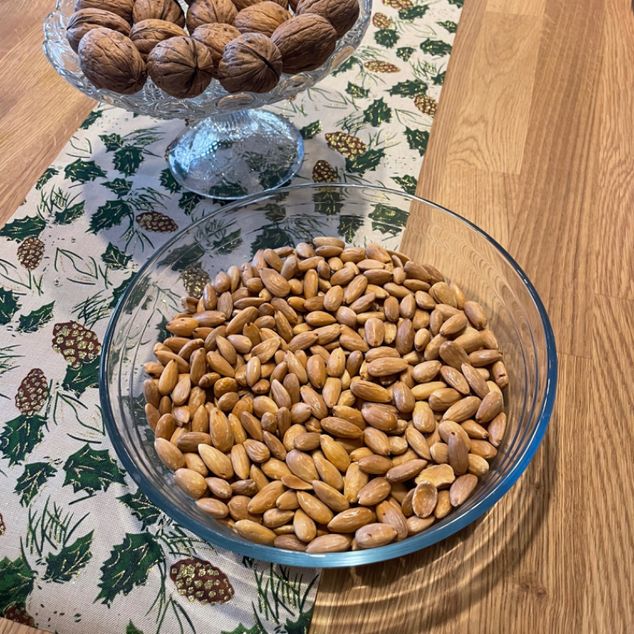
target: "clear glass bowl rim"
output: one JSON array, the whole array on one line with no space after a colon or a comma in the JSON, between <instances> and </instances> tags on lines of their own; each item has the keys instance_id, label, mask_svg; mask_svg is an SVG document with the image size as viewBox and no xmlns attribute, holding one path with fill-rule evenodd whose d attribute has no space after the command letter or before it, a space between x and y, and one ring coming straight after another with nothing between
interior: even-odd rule
<instances>
[{"instance_id":1,"label":"clear glass bowl rim","mask_svg":"<svg viewBox=\"0 0 634 634\"><path fill-rule=\"evenodd\" d=\"M508 471L481 500L466 512L440 526L431 528L399 542L376 548L336 553L310 553L290 551L251 542L242 542L214 531L211 526L203 526L194 521L168 500L146 480L144 475L131 458L117 429L104 379L107 375L110 345L123 307L145 272L186 233L207 221L210 216L205 216L184 228L160 248L142 265L137 274L120 299L110 318L104 337L100 365L100 403L109 437L119 458L129 474L150 501L185 528L213 544L244 556L280 564L311 568L326 568L349 567L376 563L403 556L428 547L453 535L482 516L512 487L527 468L544 436L553 411L556 393L558 366L554 333L546 310L535 288L517 262L498 242L472 222L447 208L424 198L394 189L373 185L338 183L319 184L308 183L280 188L272 192L254 194L222 207L221 213L233 212L254 202L289 192L305 189L364 189L402 197L412 202L423 203L463 223L492 245L522 281L537 309L546 340L547 372L545 393L535 427L528 442Z\"/></svg>"}]
</instances>

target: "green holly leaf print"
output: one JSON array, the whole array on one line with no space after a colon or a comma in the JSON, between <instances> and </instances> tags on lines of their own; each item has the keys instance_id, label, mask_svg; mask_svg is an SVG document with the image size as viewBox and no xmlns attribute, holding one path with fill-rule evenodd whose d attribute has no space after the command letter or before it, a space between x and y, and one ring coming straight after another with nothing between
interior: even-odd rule
<instances>
[{"instance_id":1,"label":"green holly leaf print","mask_svg":"<svg viewBox=\"0 0 634 634\"><path fill-rule=\"evenodd\" d=\"M400 177L393 177L393 180L398 183L405 192L412 195L416 194L417 180L414 176L408 175Z\"/></svg>"},{"instance_id":2,"label":"green holly leaf print","mask_svg":"<svg viewBox=\"0 0 634 634\"><path fill-rule=\"evenodd\" d=\"M29 237L38 237L46 225L45 221L39 216L28 216L26 217L17 219L7 223L0 231L0 236L4 237L10 240L20 242Z\"/></svg>"},{"instance_id":3,"label":"green holly leaf print","mask_svg":"<svg viewBox=\"0 0 634 634\"><path fill-rule=\"evenodd\" d=\"M405 8L399 10L399 18L407 21L411 21L417 18L423 17L427 12L430 6L426 5L416 5L411 7Z\"/></svg>"},{"instance_id":4,"label":"green holly leaf print","mask_svg":"<svg viewBox=\"0 0 634 634\"><path fill-rule=\"evenodd\" d=\"M130 261L131 256L121 250L113 244L109 243L105 251L101 256L102 261L111 268L117 270L125 269Z\"/></svg>"},{"instance_id":5,"label":"green holly leaf print","mask_svg":"<svg viewBox=\"0 0 634 634\"><path fill-rule=\"evenodd\" d=\"M408 216L408 212L400 208L380 203L375 205L373 210L369 215L372 221L372 226L373 230L390 233L397 236L407 223Z\"/></svg>"},{"instance_id":6,"label":"green holly leaf print","mask_svg":"<svg viewBox=\"0 0 634 634\"><path fill-rule=\"evenodd\" d=\"M53 314L54 302L51 302L40 307L25 315L21 315L19 318L18 330L25 333L35 332L51 320Z\"/></svg>"},{"instance_id":7,"label":"green holly leaf print","mask_svg":"<svg viewBox=\"0 0 634 634\"><path fill-rule=\"evenodd\" d=\"M384 149L373 149L351 159L346 158L345 167L348 172L354 173L363 174L367 171L375 169L379 165L385 154Z\"/></svg>"},{"instance_id":8,"label":"green holly leaf print","mask_svg":"<svg viewBox=\"0 0 634 634\"><path fill-rule=\"evenodd\" d=\"M0 434L0 452L9 462L9 466L23 462L27 456L42 439L43 435L43 430L46 426L46 418L39 415L21 415L16 418L5 423Z\"/></svg>"},{"instance_id":9,"label":"green holly leaf print","mask_svg":"<svg viewBox=\"0 0 634 634\"><path fill-rule=\"evenodd\" d=\"M78 159L73 162L65 166L64 171L65 178L74 182L83 184L87 182L96 180L98 178L105 178L108 174L92 160L87 161L80 159Z\"/></svg>"},{"instance_id":10,"label":"green holly leaf print","mask_svg":"<svg viewBox=\"0 0 634 634\"><path fill-rule=\"evenodd\" d=\"M322 129L321 122L317 120L303 127L299 130L301 135L303 139L311 139L315 137Z\"/></svg>"},{"instance_id":11,"label":"green holly leaf print","mask_svg":"<svg viewBox=\"0 0 634 634\"><path fill-rule=\"evenodd\" d=\"M412 97L421 94L426 94L428 87L426 83L418 79L413 80L406 80L396 84L389 89L389 95L397 95L405 97Z\"/></svg>"},{"instance_id":12,"label":"green holly leaf print","mask_svg":"<svg viewBox=\"0 0 634 634\"><path fill-rule=\"evenodd\" d=\"M434 85L442 85L444 82L446 72L444 71L440 73L438 73L435 77L434 75L433 81Z\"/></svg>"},{"instance_id":13,"label":"green holly leaf print","mask_svg":"<svg viewBox=\"0 0 634 634\"><path fill-rule=\"evenodd\" d=\"M343 207L343 197L340 191L333 189L325 189L325 190L317 192L313 195L314 207L316 212L328 216L339 214Z\"/></svg>"},{"instance_id":14,"label":"green holly leaf print","mask_svg":"<svg viewBox=\"0 0 634 634\"><path fill-rule=\"evenodd\" d=\"M176 193L182 189L178 182L175 179L170 169L166 168L161 171L160 176L160 184L171 193Z\"/></svg>"},{"instance_id":15,"label":"green holly leaf print","mask_svg":"<svg viewBox=\"0 0 634 634\"><path fill-rule=\"evenodd\" d=\"M232 197L237 197L246 196L247 192L245 188L238 183L224 181L210 189L210 195L223 198ZM263 175L266 180L266 172L262 172Z\"/></svg>"},{"instance_id":16,"label":"green holly leaf print","mask_svg":"<svg viewBox=\"0 0 634 634\"><path fill-rule=\"evenodd\" d=\"M374 32L374 38L377 44L386 48L393 48L400 38L400 36L396 30L392 29L380 29Z\"/></svg>"},{"instance_id":17,"label":"green holly leaf print","mask_svg":"<svg viewBox=\"0 0 634 634\"><path fill-rule=\"evenodd\" d=\"M122 178L115 178L114 180L107 182L103 183L103 185L115 194L119 198L126 196L130 191L132 187L133 182Z\"/></svg>"},{"instance_id":18,"label":"green holly leaf print","mask_svg":"<svg viewBox=\"0 0 634 634\"><path fill-rule=\"evenodd\" d=\"M100 359L97 357L89 362L81 365L77 368L73 368L72 366L68 366L61 386L66 390L72 391L78 397L82 395L87 388L97 388L99 384L99 367Z\"/></svg>"},{"instance_id":19,"label":"green holly leaf print","mask_svg":"<svg viewBox=\"0 0 634 634\"><path fill-rule=\"evenodd\" d=\"M132 273L127 279L123 280L119 286L113 289L112 294L112 299L109 305L110 308L114 308L117 304L120 298L123 294L128 286L136 275L136 273Z\"/></svg>"},{"instance_id":20,"label":"green holly leaf print","mask_svg":"<svg viewBox=\"0 0 634 634\"><path fill-rule=\"evenodd\" d=\"M103 116L103 111L95 109L91 112L82 123L79 128L86 130L91 126L99 119Z\"/></svg>"},{"instance_id":21,"label":"green holly leaf print","mask_svg":"<svg viewBox=\"0 0 634 634\"><path fill-rule=\"evenodd\" d=\"M127 534L121 544L114 546L109 557L101 567L100 591L96 599L109 606L119 594L127 595L137 586L145 584L150 570L163 559L162 550L152 535L145 533L138 534Z\"/></svg>"},{"instance_id":22,"label":"green holly leaf print","mask_svg":"<svg viewBox=\"0 0 634 634\"><path fill-rule=\"evenodd\" d=\"M199 243L195 242L176 249L158 263L158 266L171 266L172 270L180 272L192 265L198 264L205 253L204 249Z\"/></svg>"},{"instance_id":23,"label":"green holly leaf print","mask_svg":"<svg viewBox=\"0 0 634 634\"><path fill-rule=\"evenodd\" d=\"M127 176L131 176L136 173L144 159L143 152L143 148L133 145L125 145L115 152L113 164L117 170Z\"/></svg>"},{"instance_id":24,"label":"green holly leaf print","mask_svg":"<svg viewBox=\"0 0 634 634\"><path fill-rule=\"evenodd\" d=\"M285 230L279 225L276 222L262 227L257 234L251 245L251 252L253 256L259 249L274 248L295 243L290 233Z\"/></svg>"},{"instance_id":25,"label":"green holly leaf print","mask_svg":"<svg viewBox=\"0 0 634 634\"><path fill-rule=\"evenodd\" d=\"M55 167L50 167L45 170L36 183L36 189L41 190L52 177L60 173Z\"/></svg>"},{"instance_id":26,"label":"green holly leaf print","mask_svg":"<svg viewBox=\"0 0 634 634\"><path fill-rule=\"evenodd\" d=\"M364 221L363 217L351 215L341 215L339 219L338 228L338 232L342 239L349 243L353 243L357 232L363 225Z\"/></svg>"},{"instance_id":27,"label":"green holly leaf print","mask_svg":"<svg viewBox=\"0 0 634 634\"><path fill-rule=\"evenodd\" d=\"M63 583L71 580L81 569L85 567L90 560L92 556L90 549L93 537L93 530L88 533L71 544L62 548L59 553L49 554L46 558L47 567L43 579L56 583Z\"/></svg>"},{"instance_id":28,"label":"green holly leaf print","mask_svg":"<svg viewBox=\"0 0 634 634\"><path fill-rule=\"evenodd\" d=\"M12 606L17 606L24 605L29 595L33 589L34 579L34 572L30 567L23 554L15 560L10 560L6 557L0 560L0 614L4 613L6 609Z\"/></svg>"},{"instance_id":29,"label":"green holly leaf print","mask_svg":"<svg viewBox=\"0 0 634 634\"><path fill-rule=\"evenodd\" d=\"M10 322L12 318L19 308L18 296L12 291L0 287L0 326Z\"/></svg>"},{"instance_id":30,"label":"green holly leaf print","mask_svg":"<svg viewBox=\"0 0 634 634\"><path fill-rule=\"evenodd\" d=\"M190 215L194 211L196 207L204 198L196 193L187 191L183 193L180 198L178 202L179 207L181 208L186 215Z\"/></svg>"},{"instance_id":31,"label":"green holly leaf print","mask_svg":"<svg viewBox=\"0 0 634 634\"><path fill-rule=\"evenodd\" d=\"M124 143L123 139L120 135L115 133L105 134L99 135L99 137L103 142L107 152L113 152L120 148Z\"/></svg>"},{"instance_id":32,"label":"green holly leaf print","mask_svg":"<svg viewBox=\"0 0 634 634\"><path fill-rule=\"evenodd\" d=\"M246 629L244 625L240 623L236 627L236 628L230 631L222 631L221 634L265 634L261 627L257 622L252 628Z\"/></svg>"},{"instance_id":33,"label":"green holly leaf print","mask_svg":"<svg viewBox=\"0 0 634 634\"><path fill-rule=\"evenodd\" d=\"M113 482L125 484L123 473L109 455L108 450L94 450L87 444L69 457L63 467L66 473L64 486L71 485L75 493L83 491L90 495L101 490L106 491Z\"/></svg>"},{"instance_id":34,"label":"green holly leaf print","mask_svg":"<svg viewBox=\"0 0 634 634\"><path fill-rule=\"evenodd\" d=\"M346 60L339 65L339 67L332 72L332 75L335 76L353 68L355 64L360 65L361 63L359 59L353 56L351 56Z\"/></svg>"},{"instance_id":35,"label":"green holly leaf print","mask_svg":"<svg viewBox=\"0 0 634 634\"><path fill-rule=\"evenodd\" d=\"M128 506L133 515L141 522L143 530L154 523L161 517L161 511L147 499L147 498L140 490L133 494L129 493L116 498Z\"/></svg>"},{"instance_id":36,"label":"green holly leaf print","mask_svg":"<svg viewBox=\"0 0 634 634\"><path fill-rule=\"evenodd\" d=\"M464 0L448 0L449 4L451 4L457 7L462 8L463 6Z\"/></svg>"},{"instance_id":37,"label":"green holly leaf print","mask_svg":"<svg viewBox=\"0 0 634 634\"><path fill-rule=\"evenodd\" d=\"M82 201L73 205L56 212L53 220L54 224L65 225L71 224L73 222L84 214L85 206L85 202Z\"/></svg>"},{"instance_id":38,"label":"green holly leaf print","mask_svg":"<svg viewBox=\"0 0 634 634\"><path fill-rule=\"evenodd\" d=\"M129 621L128 625L127 625L125 634L143 634L143 632L135 626L132 622L133 621Z\"/></svg>"},{"instance_id":39,"label":"green holly leaf print","mask_svg":"<svg viewBox=\"0 0 634 634\"><path fill-rule=\"evenodd\" d=\"M221 238L212 243L212 247L218 251L218 253L225 255L231 253L242 244L241 229L236 230L226 234Z\"/></svg>"},{"instance_id":40,"label":"green holly leaf print","mask_svg":"<svg viewBox=\"0 0 634 634\"><path fill-rule=\"evenodd\" d=\"M56 473L56 469L49 463L45 462L36 462L25 465L24 471L17 479L15 489L15 493L20 495L20 502L22 506L28 506L33 499L48 479Z\"/></svg>"},{"instance_id":41,"label":"green holly leaf print","mask_svg":"<svg viewBox=\"0 0 634 634\"><path fill-rule=\"evenodd\" d=\"M396 50L397 57L407 62L415 51L415 49L411 47L401 47Z\"/></svg>"},{"instance_id":42,"label":"green holly leaf print","mask_svg":"<svg viewBox=\"0 0 634 634\"><path fill-rule=\"evenodd\" d=\"M382 97L372 102L364 111L364 121L374 126L378 126L383 123L389 123L392 118L392 112L388 105L387 105Z\"/></svg>"},{"instance_id":43,"label":"green holly leaf print","mask_svg":"<svg viewBox=\"0 0 634 634\"><path fill-rule=\"evenodd\" d=\"M446 56L450 54L451 50L451 45L445 42L428 38L421 43L420 47L423 52L439 57Z\"/></svg>"},{"instance_id":44,"label":"green holly leaf print","mask_svg":"<svg viewBox=\"0 0 634 634\"><path fill-rule=\"evenodd\" d=\"M437 25L438 24L444 28L450 33L455 33L457 29L457 25L455 22L448 20L444 21L437 22Z\"/></svg>"},{"instance_id":45,"label":"green holly leaf print","mask_svg":"<svg viewBox=\"0 0 634 634\"><path fill-rule=\"evenodd\" d=\"M121 223L124 218L132 218L134 214L131 207L127 201L117 199L108 201L99 207L94 215L90 218L90 231L95 234L99 231L111 228Z\"/></svg>"},{"instance_id":46,"label":"green holly leaf print","mask_svg":"<svg viewBox=\"0 0 634 634\"><path fill-rule=\"evenodd\" d=\"M412 129L406 127L405 132L409 147L417 150L422 157L425 154L429 137L429 132L420 130Z\"/></svg>"},{"instance_id":47,"label":"green holly leaf print","mask_svg":"<svg viewBox=\"0 0 634 634\"><path fill-rule=\"evenodd\" d=\"M354 98L364 98L368 96L369 90L362 87L358 85L348 82L345 92Z\"/></svg>"}]
</instances>

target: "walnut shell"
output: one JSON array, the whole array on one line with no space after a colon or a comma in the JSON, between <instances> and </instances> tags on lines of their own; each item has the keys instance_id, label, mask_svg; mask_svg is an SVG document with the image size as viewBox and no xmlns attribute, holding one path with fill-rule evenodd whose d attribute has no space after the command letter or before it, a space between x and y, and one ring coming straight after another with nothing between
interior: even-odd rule
<instances>
[{"instance_id":1,"label":"walnut shell","mask_svg":"<svg viewBox=\"0 0 634 634\"><path fill-rule=\"evenodd\" d=\"M191 34L199 26L203 24L216 23L221 23L232 24L237 14L237 11L231 0L195 0L190 6L187 15L187 25Z\"/></svg>"},{"instance_id":2,"label":"walnut shell","mask_svg":"<svg viewBox=\"0 0 634 634\"><path fill-rule=\"evenodd\" d=\"M97 88L110 90L123 94L132 94L138 92L143 86L147 77L146 66L140 54L130 39L126 36L116 31L102 27L98 27L89 31L81 40L78 51L80 67L87 79Z\"/></svg>"},{"instance_id":3,"label":"walnut shell","mask_svg":"<svg viewBox=\"0 0 634 634\"><path fill-rule=\"evenodd\" d=\"M238 11L240 11L248 7L258 3L266 1L267 0L232 0ZM289 0L273 0L283 8L287 9L289 5Z\"/></svg>"},{"instance_id":4,"label":"walnut shell","mask_svg":"<svg viewBox=\"0 0 634 634\"><path fill-rule=\"evenodd\" d=\"M160 42L173 37L182 36L186 35L185 31L177 25L171 22L155 19L147 19L139 22L134 25L130 32L130 38L133 42L145 60L152 49Z\"/></svg>"},{"instance_id":5,"label":"walnut shell","mask_svg":"<svg viewBox=\"0 0 634 634\"><path fill-rule=\"evenodd\" d=\"M217 67L223 54L225 46L234 39L240 36L240 32L233 25L218 23L213 24L205 24L198 27L193 32L192 37L208 47L214 62L214 66Z\"/></svg>"},{"instance_id":6,"label":"walnut shell","mask_svg":"<svg viewBox=\"0 0 634 634\"><path fill-rule=\"evenodd\" d=\"M225 47L224 52L218 67L218 75L220 83L228 92L233 93L243 91L262 93L272 90L278 82L282 69L282 60L280 51L267 36L260 33L246 33L233 40Z\"/></svg>"},{"instance_id":7,"label":"walnut shell","mask_svg":"<svg viewBox=\"0 0 634 634\"><path fill-rule=\"evenodd\" d=\"M234 25L241 33L254 32L258 32L270 36L280 24L290 19L291 15L288 11L277 4L269 0L255 4L240 11L234 21Z\"/></svg>"},{"instance_id":8,"label":"walnut shell","mask_svg":"<svg viewBox=\"0 0 634 634\"><path fill-rule=\"evenodd\" d=\"M87 8L95 8L109 11L118 15L131 24L134 0L76 0L75 7L75 11Z\"/></svg>"},{"instance_id":9,"label":"walnut shell","mask_svg":"<svg viewBox=\"0 0 634 634\"><path fill-rule=\"evenodd\" d=\"M315 13L322 16L328 20L336 30L339 37L343 36L355 23L359 15L359 5L357 0L300 0L296 10L297 14L311 13Z\"/></svg>"},{"instance_id":10,"label":"walnut shell","mask_svg":"<svg viewBox=\"0 0 634 634\"><path fill-rule=\"evenodd\" d=\"M148 19L158 19L174 23L181 27L185 27L185 17L181 6L174 0L136 0L133 9L133 21L136 23Z\"/></svg>"},{"instance_id":11,"label":"walnut shell","mask_svg":"<svg viewBox=\"0 0 634 634\"><path fill-rule=\"evenodd\" d=\"M171 38L157 44L148 56L148 72L154 83L169 95L180 98L187 98L194 97L202 93L208 86L212 78L214 69L212 56L207 47L193 38L185 36Z\"/></svg>"},{"instance_id":12,"label":"walnut shell","mask_svg":"<svg viewBox=\"0 0 634 634\"><path fill-rule=\"evenodd\" d=\"M69 43L72 49L77 52L81 39L91 30L98 27L103 27L117 31L124 35L128 35L130 31L130 24L119 15L101 9L87 8L75 12L70 18L67 27L66 35Z\"/></svg>"},{"instance_id":13,"label":"walnut shell","mask_svg":"<svg viewBox=\"0 0 634 634\"><path fill-rule=\"evenodd\" d=\"M330 23L320 15L309 13L296 16L278 26L271 36L272 41L276 44L281 53L283 62L283 73L295 73L313 70L322 65L335 49L337 40L337 33Z\"/></svg>"}]
</instances>

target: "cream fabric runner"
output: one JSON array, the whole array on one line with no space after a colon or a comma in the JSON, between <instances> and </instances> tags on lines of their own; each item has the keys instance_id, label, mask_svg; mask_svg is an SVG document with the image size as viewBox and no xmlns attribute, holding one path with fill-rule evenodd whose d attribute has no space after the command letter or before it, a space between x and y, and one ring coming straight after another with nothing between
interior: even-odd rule
<instances>
[{"instance_id":1,"label":"cream fabric runner","mask_svg":"<svg viewBox=\"0 0 634 634\"><path fill-rule=\"evenodd\" d=\"M0 234L0 611L0 615L61 633L186 632L296 634L308 630L318 579L317 571L285 568L244 559L202 543L152 506L121 468L103 428L97 390L100 344L112 308L139 266L178 229L218 207L178 187L166 167L163 149L182 130L182 122L160 122L112 108L94 109ZM296 183L314 180L376 183L414 193L463 0L384 0L375 4L373 23L359 51L332 76L295 99L271 109L290 117L306 140L306 157ZM257 238L261 247L279 230L264 225Z\"/></svg>"}]
</instances>

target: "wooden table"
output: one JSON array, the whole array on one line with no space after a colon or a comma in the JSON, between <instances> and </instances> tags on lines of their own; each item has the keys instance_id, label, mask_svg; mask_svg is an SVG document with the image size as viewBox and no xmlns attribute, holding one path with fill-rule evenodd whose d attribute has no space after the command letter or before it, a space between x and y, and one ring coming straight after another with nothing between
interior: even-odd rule
<instances>
[{"instance_id":1,"label":"wooden table","mask_svg":"<svg viewBox=\"0 0 634 634\"><path fill-rule=\"evenodd\" d=\"M507 247L536 285L550 313L557 339L560 373L556 411L544 443L525 475L506 497L478 523L443 543L407 559L359 569L325 572L322 577L311 628L312 633L383 633L587 633L633 631L634 475L634 414L634 219L634 17L629 0L466 0L434 131L420 179L419 193L472 219ZM88 101L56 77L39 54L39 24L50 0L15 0L0 6L0 220L6 220L91 106ZM20 634L31 630L4 623L0 633Z\"/></svg>"}]
</instances>

